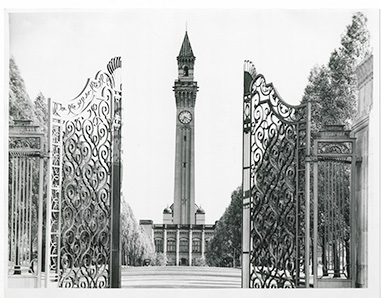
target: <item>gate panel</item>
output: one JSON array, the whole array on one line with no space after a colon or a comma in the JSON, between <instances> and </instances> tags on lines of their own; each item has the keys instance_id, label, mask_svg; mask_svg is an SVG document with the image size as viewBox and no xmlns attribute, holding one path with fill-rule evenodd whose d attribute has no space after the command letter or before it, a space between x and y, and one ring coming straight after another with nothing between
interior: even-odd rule
<instances>
[{"instance_id":1,"label":"gate panel","mask_svg":"<svg viewBox=\"0 0 381 298\"><path fill-rule=\"evenodd\" d=\"M113 58L107 66L108 72L99 71L93 80L89 79L83 91L67 105L56 103L51 103L51 137L51 180L50 239L51 246L50 253L50 271L56 274L58 279L58 287L85 287L96 288L111 287L110 272L113 263L119 263L118 259L112 260L111 251L119 251L119 237L113 246L111 240L113 226L112 222L119 224L119 213L111 210L120 203L120 150L121 84L120 76L121 58Z\"/></svg>"},{"instance_id":2,"label":"gate panel","mask_svg":"<svg viewBox=\"0 0 381 298\"><path fill-rule=\"evenodd\" d=\"M37 126L30 125L31 120L15 120L15 125L10 125L9 134L9 171L8 228L8 287L39 287L41 281L42 247L43 186L44 140L43 134L37 131Z\"/></svg>"},{"instance_id":3,"label":"gate panel","mask_svg":"<svg viewBox=\"0 0 381 298\"><path fill-rule=\"evenodd\" d=\"M244 128L243 144L244 150L243 165L244 215L243 230L243 260L245 260L245 254L249 253L249 259L250 265L243 264L243 278L249 272L249 281L243 281L243 286L264 288L283 287L296 287L300 285L302 277L300 271L305 261L304 255L309 253L305 248L306 217L305 186L307 173L305 159L308 147L308 138L309 132L307 128L308 105L292 106L282 101L272 84L267 84L263 75L256 74L254 66L249 62L245 62L244 87Z\"/></svg>"},{"instance_id":4,"label":"gate panel","mask_svg":"<svg viewBox=\"0 0 381 298\"><path fill-rule=\"evenodd\" d=\"M355 235L353 230L354 198L353 184L355 172L354 170L355 162L354 150L355 140L349 137L349 131L344 131L343 126L337 125L325 126L326 131L320 132L314 142L314 236L313 240L314 248L314 287L354 287L354 249Z\"/></svg>"}]
</instances>

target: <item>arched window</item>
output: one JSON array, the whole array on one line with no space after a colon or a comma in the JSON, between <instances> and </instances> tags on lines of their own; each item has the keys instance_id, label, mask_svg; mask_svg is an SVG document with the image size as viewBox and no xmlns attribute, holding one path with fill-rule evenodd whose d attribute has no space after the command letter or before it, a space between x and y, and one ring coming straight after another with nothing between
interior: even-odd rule
<instances>
[{"instance_id":1,"label":"arched window","mask_svg":"<svg viewBox=\"0 0 381 298\"><path fill-rule=\"evenodd\" d=\"M155 239L155 251L158 252L163 252L163 240L161 239Z\"/></svg>"},{"instance_id":2,"label":"arched window","mask_svg":"<svg viewBox=\"0 0 381 298\"><path fill-rule=\"evenodd\" d=\"M189 244L188 239L180 239L180 252L188 252L189 248Z\"/></svg>"},{"instance_id":3,"label":"arched window","mask_svg":"<svg viewBox=\"0 0 381 298\"><path fill-rule=\"evenodd\" d=\"M183 74L184 76L188 76L189 75L189 71L188 66L184 65L186 66L183 66L183 72L184 70Z\"/></svg>"},{"instance_id":4,"label":"arched window","mask_svg":"<svg viewBox=\"0 0 381 298\"><path fill-rule=\"evenodd\" d=\"M167 242L167 251L170 252L176 252L176 241L171 239L168 239Z\"/></svg>"},{"instance_id":5,"label":"arched window","mask_svg":"<svg viewBox=\"0 0 381 298\"><path fill-rule=\"evenodd\" d=\"M194 239L192 243L192 252L201 252L201 241L198 239Z\"/></svg>"}]
</instances>

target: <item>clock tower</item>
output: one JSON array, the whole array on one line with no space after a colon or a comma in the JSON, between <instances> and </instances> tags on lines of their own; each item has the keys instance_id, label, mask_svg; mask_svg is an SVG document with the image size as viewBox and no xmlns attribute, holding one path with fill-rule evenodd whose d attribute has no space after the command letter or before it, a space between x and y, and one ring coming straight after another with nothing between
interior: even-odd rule
<instances>
[{"instance_id":1,"label":"clock tower","mask_svg":"<svg viewBox=\"0 0 381 298\"><path fill-rule=\"evenodd\" d=\"M175 163L175 174L173 220L173 224L195 224L195 163L194 159L195 151L195 140L194 136L195 124L195 110L196 94L198 90L197 84L194 80L194 69L195 57L192 50L187 32L185 32L184 39L177 59L178 67L178 78L175 80L173 89L175 94L176 106L176 140Z\"/></svg>"},{"instance_id":2,"label":"clock tower","mask_svg":"<svg viewBox=\"0 0 381 298\"><path fill-rule=\"evenodd\" d=\"M175 95L176 111L175 120L176 124L175 155L174 194L174 202L163 210L163 224L155 224L150 220L140 220L140 224L144 229L147 234L154 243L156 252L160 252L166 255L168 261L167 264L172 266L187 265L191 266L202 264L205 260L205 255L208 251L210 241L214 235L215 225L205 223L205 212L202 207L195 204L195 107L196 97L198 90L197 82L194 81L194 69L195 57L193 53L187 31L185 34L177 60L178 68L178 76L174 83L173 90Z\"/></svg>"}]
</instances>

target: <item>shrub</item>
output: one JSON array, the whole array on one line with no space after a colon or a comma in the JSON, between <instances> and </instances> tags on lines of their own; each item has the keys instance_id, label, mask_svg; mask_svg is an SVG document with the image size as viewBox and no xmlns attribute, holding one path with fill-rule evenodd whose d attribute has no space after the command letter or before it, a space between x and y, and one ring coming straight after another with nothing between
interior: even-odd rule
<instances>
[{"instance_id":1,"label":"shrub","mask_svg":"<svg viewBox=\"0 0 381 298\"><path fill-rule=\"evenodd\" d=\"M168 261L167 257L164 253L158 252L160 253L156 253L154 259L153 265L156 266L166 266Z\"/></svg>"},{"instance_id":2,"label":"shrub","mask_svg":"<svg viewBox=\"0 0 381 298\"><path fill-rule=\"evenodd\" d=\"M199 266L204 267L208 266L206 261L205 257L199 257L201 258L196 258L195 261L195 266Z\"/></svg>"}]
</instances>

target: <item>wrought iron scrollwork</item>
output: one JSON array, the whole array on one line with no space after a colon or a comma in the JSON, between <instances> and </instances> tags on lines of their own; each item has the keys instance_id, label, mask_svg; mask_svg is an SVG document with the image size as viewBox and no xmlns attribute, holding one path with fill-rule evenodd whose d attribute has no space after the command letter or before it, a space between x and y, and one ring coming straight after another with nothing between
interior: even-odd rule
<instances>
[{"instance_id":1,"label":"wrought iron scrollwork","mask_svg":"<svg viewBox=\"0 0 381 298\"><path fill-rule=\"evenodd\" d=\"M99 71L93 80L88 80L81 94L66 105L55 103L51 104L53 117L52 134L52 146L51 181L52 189L51 204L51 210L59 209L59 215L55 217L52 212L51 228L57 236L51 235L51 248L53 257L51 263L57 271L59 287L105 288L110 286L110 280L111 224L112 164L114 155L120 156L113 151L113 130L120 129L121 123L120 115L121 85L115 86L116 80L121 81L114 77L121 64L120 56L112 60L108 65L109 72Z\"/></svg>"},{"instance_id":2,"label":"wrought iron scrollwork","mask_svg":"<svg viewBox=\"0 0 381 298\"><path fill-rule=\"evenodd\" d=\"M255 72L255 67L247 61L246 68L252 70L250 75L252 76L250 86L245 82L243 134L250 134L250 216L251 236L250 259L251 264L250 281L250 287L269 288L279 287L286 288L297 287L298 281L300 252L296 248L302 244L297 241L303 221L300 207L303 202L304 189L303 176L305 148L307 109L306 105L294 106L289 105L280 98L272 84L267 84L264 76Z\"/></svg>"},{"instance_id":3,"label":"wrought iron scrollwork","mask_svg":"<svg viewBox=\"0 0 381 298\"><path fill-rule=\"evenodd\" d=\"M318 154L333 154L337 155L348 154L352 154L353 152L352 147L352 143L350 142L330 142L326 141L328 142L319 142L318 145Z\"/></svg>"},{"instance_id":4,"label":"wrought iron scrollwork","mask_svg":"<svg viewBox=\"0 0 381 298\"><path fill-rule=\"evenodd\" d=\"M9 149L26 149L24 148L31 149L41 150L40 138L38 137L10 137L9 140Z\"/></svg>"},{"instance_id":5,"label":"wrought iron scrollwork","mask_svg":"<svg viewBox=\"0 0 381 298\"><path fill-rule=\"evenodd\" d=\"M110 215L110 176L110 124L107 120L110 108L106 101L99 101L99 103L93 103L87 112L88 119L81 117L65 123L63 169L63 191L62 210L63 214L61 259L62 267L62 286L67 287L102 287L107 286L107 273L110 228L108 222Z\"/></svg>"}]
</instances>

